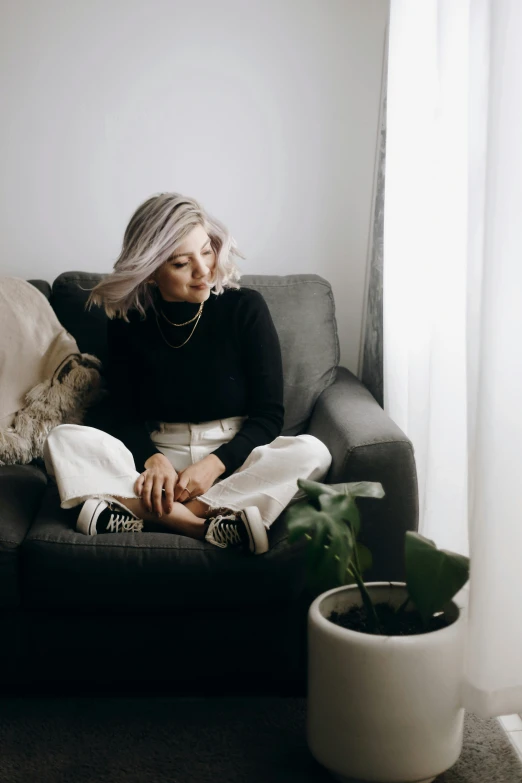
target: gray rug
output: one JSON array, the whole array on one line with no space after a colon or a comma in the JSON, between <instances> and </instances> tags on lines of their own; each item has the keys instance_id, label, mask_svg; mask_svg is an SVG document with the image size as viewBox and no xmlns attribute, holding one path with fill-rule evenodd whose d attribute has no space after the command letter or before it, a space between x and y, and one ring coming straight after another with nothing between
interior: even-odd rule
<instances>
[{"instance_id":1,"label":"gray rug","mask_svg":"<svg viewBox=\"0 0 522 783\"><path fill-rule=\"evenodd\" d=\"M178 783L331 783L332 777L311 757L306 744L306 701L302 698L181 698L177 697L59 698L0 698L0 782L6 783ZM508 740L496 720L481 720L468 713L466 720L464 750L455 766L437 779L441 783L517 783L522 781L522 768Z\"/></svg>"}]
</instances>

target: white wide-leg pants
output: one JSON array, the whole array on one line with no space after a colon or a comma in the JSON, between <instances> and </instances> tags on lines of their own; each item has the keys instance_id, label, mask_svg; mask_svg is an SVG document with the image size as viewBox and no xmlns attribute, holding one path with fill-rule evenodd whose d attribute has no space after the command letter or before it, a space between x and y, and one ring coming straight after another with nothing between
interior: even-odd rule
<instances>
[{"instance_id":1,"label":"white wide-leg pants","mask_svg":"<svg viewBox=\"0 0 522 783\"><path fill-rule=\"evenodd\" d=\"M227 478L218 480L200 499L212 508L226 507L236 511L251 505L258 507L267 530L285 508L305 495L297 487L297 478L321 481L327 475L332 459L329 450L320 440L309 434L288 437L280 436L269 444L255 448L243 464ZM44 448L44 456L47 473L56 480L62 508L71 508L94 496L108 499L112 497L135 498L134 485L138 476L132 454L120 440L100 430L80 425L66 424L55 427L48 435ZM213 452L223 443L229 442L241 428L245 417L233 417L199 424L183 423L163 423L150 435L158 450L165 454L178 472Z\"/></svg>"}]
</instances>

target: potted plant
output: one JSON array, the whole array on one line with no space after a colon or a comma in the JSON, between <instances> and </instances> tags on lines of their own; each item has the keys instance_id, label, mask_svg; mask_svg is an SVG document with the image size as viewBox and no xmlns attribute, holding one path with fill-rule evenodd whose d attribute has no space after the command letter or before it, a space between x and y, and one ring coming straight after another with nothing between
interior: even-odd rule
<instances>
[{"instance_id":1,"label":"potted plant","mask_svg":"<svg viewBox=\"0 0 522 783\"><path fill-rule=\"evenodd\" d=\"M312 755L340 781L356 780L383 783L428 783L455 763L462 749L464 711L460 703L465 618L452 599L469 579L469 558L437 548L433 542L409 530L405 538L405 583L384 582L364 583L363 574L371 564L371 552L359 542L360 520L356 497L382 498L385 492L379 483L364 482L329 485L299 479L298 484L307 497L289 508L286 517L290 543L304 536L309 540L306 549L307 585L315 597L308 610L308 681L307 742Z\"/></svg>"}]
</instances>

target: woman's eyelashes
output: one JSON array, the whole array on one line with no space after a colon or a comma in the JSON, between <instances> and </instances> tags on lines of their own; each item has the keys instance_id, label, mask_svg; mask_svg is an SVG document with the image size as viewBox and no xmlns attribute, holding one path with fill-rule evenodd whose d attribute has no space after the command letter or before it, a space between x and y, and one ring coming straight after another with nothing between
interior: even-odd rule
<instances>
[{"instance_id":1,"label":"woman's eyelashes","mask_svg":"<svg viewBox=\"0 0 522 783\"><path fill-rule=\"evenodd\" d=\"M172 264L176 269L180 269L187 266L190 262L173 262L173 264ZM203 255L212 255L213 251L209 250L204 252Z\"/></svg>"}]
</instances>

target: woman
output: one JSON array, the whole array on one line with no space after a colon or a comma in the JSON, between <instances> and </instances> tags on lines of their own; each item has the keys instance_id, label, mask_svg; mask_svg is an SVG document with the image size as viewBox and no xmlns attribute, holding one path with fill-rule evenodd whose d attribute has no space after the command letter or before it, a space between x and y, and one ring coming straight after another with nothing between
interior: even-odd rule
<instances>
[{"instance_id":1,"label":"woman","mask_svg":"<svg viewBox=\"0 0 522 783\"><path fill-rule=\"evenodd\" d=\"M76 529L87 534L143 530L145 522L156 522L176 533L261 555L269 549L267 529L296 495L298 478L323 479L330 466L331 456L325 445L313 436L280 437L284 420L282 360L277 333L263 297L252 289L240 288L234 256L241 256L224 225L207 214L196 200L173 193L163 193L146 200L134 213L125 231L122 250L112 272L92 290L87 304L103 305L108 316L108 379L117 438L90 427L64 424L52 430L45 444L46 468L56 479L64 509L82 504Z\"/></svg>"}]
</instances>

